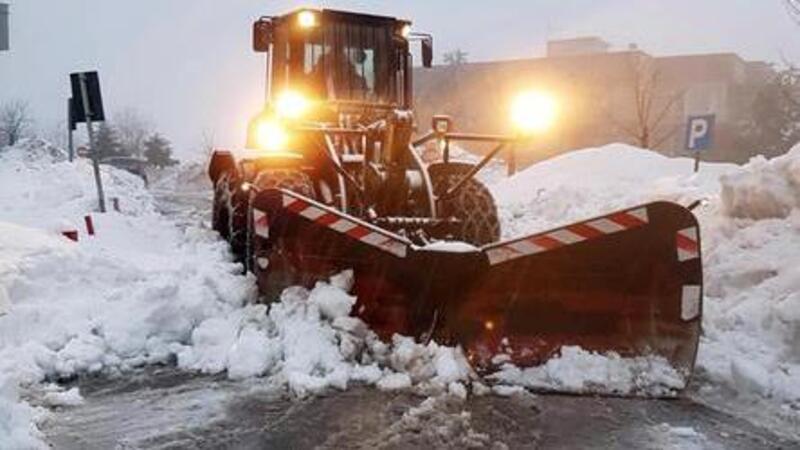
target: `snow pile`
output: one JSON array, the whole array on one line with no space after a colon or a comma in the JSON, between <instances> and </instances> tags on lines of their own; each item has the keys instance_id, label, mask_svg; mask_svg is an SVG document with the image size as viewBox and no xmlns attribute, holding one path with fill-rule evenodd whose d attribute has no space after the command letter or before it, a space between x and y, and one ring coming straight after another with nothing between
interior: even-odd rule
<instances>
[{"instance_id":1,"label":"snow pile","mask_svg":"<svg viewBox=\"0 0 800 450\"><path fill-rule=\"evenodd\" d=\"M29 420L35 417L28 406L18 401L17 388L53 377L66 377L82 372L119 369L155 362L165 362L190 342L194 329L205 320L240 309L253 292L252 281L240 276L240 266L229 261L228 250L213 232L192 228L182 230L155 212L154 202L138 178L112 168L105 168L103 175L109 195L120 195L124 213L94 215L97 237L82 235L79 244L65 239L58 232L65 222L78 222L94 209L96 200L91 167L86 161L66 162L39 141L28 141L0 152L0 298L4 305L0 315L0 385L4 386L0 408L0 431L0 448L29 448L37 435ZM72 394L51 394L44 403L76 403L79 397Z\"/></svg>"},{"instance_id":2,"label":"snow pile","mask_svg":"<svg viewBox=\"0 0 800 450\"><path fill-rule=\"evenodd\" d=\"M725 213L731 217L759 219L770 218L786 218L795 210L800 208L800 145L785 155L772 160L768 160L761 156L752 159L744 168L722 178L722 202Z\"/></svg>"},{"instance_id":3,"label":"snow pile","mask_svg":"<svg viewBox=\"0 0 800 450\"><path fill-rule=\"evenodd\" d=\"M506 449L509 447L502 442L494 441L489 434L477 432L472 426L470 412L464 411L460 401L456 398L445 396L427 398L417 406L411 408L403 414L401 418L380 434L370 444L376 448L479 448Z\"/></svg>"},{"instance_id":4,"label":"snow pile","mask_svg":"<svg viewBox=\"0 0 800 450\"><path fill-rule=\"evenodd\" d=\"M601 355L586 351L578 347L563 347L559 357L551 359L544 365L522 369L507 364L498 372L492 375L492 379L501 383L526 387L538 390L577 393L592 393L601 392L612 394L655 396L673 396L685 386L685 377L679 373L663 358L657 356L630 358L623 358L615 354Z\"/></svg>"},{"instance_id":5,"label":"snow pile","mask_svg":"<svg viewBox=\"0 0 800 450\"><path fill-rule=\"evenodd\" d=\"M329 389L346 389L351 382L371 383L384 390L405 389L414 386L427 392L459 392L470 375L468 363L457 350L432 343L427 346L415 343L411 338L396 336L391 344L384 343L359 319L348 316L356 299L347 293L352 275L345 273L326 283L320 282L311 290L296 287L285 290L279 302L272 305L268 312L264 305L251 305L225 316L207 320L194 331L191 344L178 353L179 366L208 373L217 373L227 370L228 376L234 378L269 375L282 379L295 395L302 396L323 392Z\"/></svg>"},{"instance_id":6,"label":"snow pile","mask_svg":"<svg viewBox=\"0 0 800 450\"><path fill-rule=\"evenodd\" d=\"M613 145L573 152L539 163L491 187L500 208L504 236L509 238L562 225L619 209L657 200L667 200L687 205L694 201L716 195L719 190L718 176L733 171L737 166L730 164L704 164L698 174L693 173L694 160L687 158L668 158L658 153L622 144Z\"/></svg>"},{"instance_id":7,"label":"snow pile","mask_svg":"<svg viewBox=\"0 0 800 450\"><path fill-rule=\"evenodd\" d=\"M68 228L79 229L84 215L97 209L97 199L92 166L89 160L79 158L73 163L67 162L63 152L40 140L23 140L16 146L0 150L0 178L2 185L0 192L0 220L27 226L57 231ZM110 199L116 197L120 199L122 212L133 215L141 215L153 211L153 205L149 195L143 187L142 178L102 164L101 171L108 205L110 209Z\"/></svg>"},{"instance_id":8,"label":"snow pile","mask_svg":"<svg viewBox=\"0 0 800 450\"><path fill-rule=\"evenodd\" d=\"M723 178L722 203L718 216L706 221L705 259L707 272L705 315L705 336L700 349L700 362L713 378L726 381L739 392L753 394L787 403L800 412L800 286L800 146L787 154L769 161L758 157L736 172Z\"/></svg>"}]
</instances>

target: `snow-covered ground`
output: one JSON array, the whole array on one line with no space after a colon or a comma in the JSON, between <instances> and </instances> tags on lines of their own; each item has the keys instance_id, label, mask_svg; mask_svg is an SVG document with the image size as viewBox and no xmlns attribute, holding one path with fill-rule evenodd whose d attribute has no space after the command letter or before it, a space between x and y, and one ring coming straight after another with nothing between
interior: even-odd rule
<instances>
[{"instance_id":1,"label":"snow-covered ground","mask_svg":"<svg viewBox=\"0 0 800 450\"><path fill-rule=\"evenodd\" d=\"M455 398L492 391L475 380L459 350L431 344L425 347L398 335L391 344L382 343L362 322L347 315L355 299L347 293L352 278L347 272L311 289L289 288L271 309L253 303L253 280L242 274L214 233L201 226L179 224L157 213L154 200L138 178L112 168L103 168L108 193L121 199L121 212L94 216L98 235L73 243L58 234L65 228L82 228L83 217L95 208L95 194L90 164L64 162L61 152L37 141L0 151L0 423L0 448L43 446L35 424L47 418L46 410L31 406L24 396L32 384L84 372L117 371L149 363L174 361L182 368L210 373L226 372L232 380L261 375L301 396L364 381L385 390L413 388L426 394L449 392ZM647 201L666 199L686 204L701 197L709 202L698 211L703 230L707 293L699 366L712 381L783 407L791 415L800 410L800 250L800 148L772 162L757 160L745 167L706 163L699 174L692 174L692 162L621 145L571 153L537 165L508 180L487 179L498 198L506 237L520 235ZM613 392L637 391L644 367L660 388L671 389L672 373L650 360L628 360L566 348L561 358L537 370L517 371L509 367L495 393L501 395L517 392L520 386L565 388L578 392L604 384ZM79 393L48 388L52 404L79 404ZM668 439L690 437L685 430L658 431ZM189 184L192 171L171 178Z\"/></svg>"}]
</instances>

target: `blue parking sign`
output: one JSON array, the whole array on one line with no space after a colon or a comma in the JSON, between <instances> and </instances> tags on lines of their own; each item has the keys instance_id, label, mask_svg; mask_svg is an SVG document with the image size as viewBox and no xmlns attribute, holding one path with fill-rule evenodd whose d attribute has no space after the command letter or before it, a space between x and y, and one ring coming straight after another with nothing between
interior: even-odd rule
<instances>
[{"instance_id":1,"label":"blue parking sign","mask_svg":"<svg viewBox=\"0 0 800 450\"><path fill-rule=\"evenodd\" d=\"M715 115L711 115L693 116L689 117L688 121L686 137L686 150L697 151L706 150L712 147L713 143L713 135L715 120Z\"/></svg>"}]
</instances>

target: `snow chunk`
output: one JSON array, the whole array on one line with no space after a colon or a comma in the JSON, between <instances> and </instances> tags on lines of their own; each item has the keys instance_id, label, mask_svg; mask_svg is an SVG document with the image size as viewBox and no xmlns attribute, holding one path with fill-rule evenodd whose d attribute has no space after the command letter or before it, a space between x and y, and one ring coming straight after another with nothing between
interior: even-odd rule
<instances>
[{"instance_id":1,"label":"snow chunk","mask_svg":"<svg viewBox=\"0 0 800 450\"><path fill-rule=\"evenodd\" d=\"M76 386L66 391L55 390L46 393L43 398L44 402L49 406L77 406L83 404L84 400Z\"/></svg>"},{"instance_id":2,"label":"snow chunk","mask_svg":"<svg viewBox=\"0 0 800 450\"><path fill-rule=\"evenodd\" d=\"M463 383L453 381L448 386L448 392L452 395L462 400L466 400L467 396L467 390Z\"/></svg>"},{"instance_id":3,"label":"snow chunk","mask_svg":"<svg viewBox=\"0 0 800 450\"><path fill-rule=\"evenodd\" d=\"M324 317L332 320L341 317L345 317L349 315L352 308L356 301L356 297L348 295L341 287L353 285L351 281L344 281L340 278L333 281L339 285L333 284L319 283L312 292L309 299L310 302L318 306Z\"/></svg>"},{"instance_id":4,"label":"snow chunk","mask_svg":"<svg viewBox=\"0 0 800 450\"><path fill-rule=\"evenodd\" d=\"M504 365L500 371L490 377L502 383L528 387L536 389L578 393L591 392L601 392L611 394L632 394L652 396L674 395L685 386L686 379L667 363L664 358L656 356L629 358L623 358L613 353L602 355L575 347L562 347L560 356L549 360L544 365L522 369L509 364Z\"/></svg>"},{"instance_id":5,"label":"snow chunk","mask_svg":"<svg viewBox=\"0 0 800 450\"><path fill-rule=\"evenodd\" d=\"M648 430L655 448L670 450L703 450L707 448L709 444L707 438L701 433L697 432L694 428L687 426L673 426L669 424L663 423L658 425L650 427Z\"/></svg>"},{"instance_id":6,"label":"snow chunk","mask_svg":"<svg viewBox=\"0 0 800 450\"><path fill-rule=\"evenodd\" d=\"M736 171L721 178L722 188L721 197L725 214L733 217L757 219L772 218L787 218L793 209L800 208L800 146L796 146L785 155L769 160L761 156L755 157L746 165Z\"/></svg>"},{"instance_id":7,"label":"snow chunk","mask_svg":"<svg viewBox=\"0 0 800 450\"><path fill-rule=\"evenodd\" d=\"M380 390L389 391L405 389L411 387L412 383L410 376L404 373L393 373L383 377L377 382L377 386Z\"/></svg>"}]
</instances>

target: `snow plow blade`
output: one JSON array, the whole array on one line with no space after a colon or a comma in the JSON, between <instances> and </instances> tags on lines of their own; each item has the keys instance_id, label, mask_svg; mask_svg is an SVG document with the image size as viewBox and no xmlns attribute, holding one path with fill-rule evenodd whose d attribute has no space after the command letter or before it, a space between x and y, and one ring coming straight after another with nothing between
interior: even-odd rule
<instances>
[{"instance_id":1,"label":"snow plow blade","mask_svg":"<svg viewBox=\"0 0 800 450\"><path fill-rule=\"evenodd\" d=\"M488 259L489 269L473 286L449 319L474 364L483 368L491 367L493 357L502 354L519 366L538 366L557 354L563 346L579 346L584 349L603 353L614 352L624 357L659 355L687 379L693 370L700 334L703 281L698 222L689 210L675 203L657 202L614 213L523 238L486 246L482 249Z\"/></svg>"},{"instance_id":2,"label":"snow plow blade","mask_svg":"<svg viewBox=\"0 0 800 450\"><path fill-rule=\"evenodd\" d=\"M661 202L644 205L535 235L478 248L454 245L415 246L407 239L292 192L274 189L259 193L253 200L252 256L260 290L274 300L285 287L298 284L310 285L348 268L355 273L353 292L358 299L353 312L385 340L397 333L450 345L461 344L476 369L491 370L500 356L520 366L538 365L557 355L563 346L579 346L590 351L615 352L623 356L660 355L687 377L693 368L700 331L702 273L698 224L690 211L676 204Z\"/></svg>"}]
</instances>

